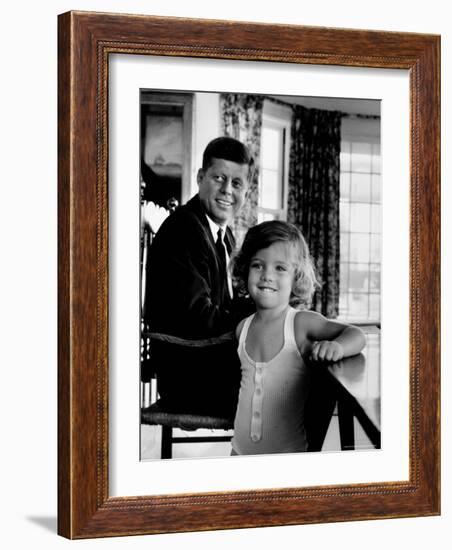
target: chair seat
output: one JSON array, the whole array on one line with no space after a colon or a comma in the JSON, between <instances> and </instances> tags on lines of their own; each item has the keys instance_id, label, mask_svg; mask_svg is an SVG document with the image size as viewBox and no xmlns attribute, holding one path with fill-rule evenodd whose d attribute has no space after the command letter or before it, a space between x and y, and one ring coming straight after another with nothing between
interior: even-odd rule
<instances>
[{"instance_id":1,"label":"chair seat","mask_svg":"<svg viewBox=\"0 0 452 550\"><path fill-rule=\"evenodd\" d=\"M185 430L210 429L218 429L229 430L233 428L233 418L228 418L200 415L189 413L175 413L167 410L162 404L160 399L149 407L141 409L141 420L143 424L154 425L159 425L178 428Z\"/></svg>"}]
</instances>

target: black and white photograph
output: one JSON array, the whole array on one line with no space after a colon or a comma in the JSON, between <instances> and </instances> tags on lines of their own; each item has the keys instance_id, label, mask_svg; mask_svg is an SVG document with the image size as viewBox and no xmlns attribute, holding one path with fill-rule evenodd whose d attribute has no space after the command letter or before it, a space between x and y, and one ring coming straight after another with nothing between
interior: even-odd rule
<instances>
[{"instance_id":1,"label":"black and white photograph","mask_svg":"<svg viewBox=\"0 0 452 550\"><path fill-rule=\"evenodd\" d=\"M380 375L382 206L381 173L381 101L372 99L271 95L198 91L141 89L140 94L140 221L140 382L140 460L199 458L310 452L378 451L381 447L381 392Z\"/></svg>"}]
</instances>

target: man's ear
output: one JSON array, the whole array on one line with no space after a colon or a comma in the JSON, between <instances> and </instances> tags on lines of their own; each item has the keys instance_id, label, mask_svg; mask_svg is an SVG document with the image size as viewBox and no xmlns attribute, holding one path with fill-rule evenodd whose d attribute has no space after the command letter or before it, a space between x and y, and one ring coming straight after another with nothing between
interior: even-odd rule
<instances>
[{"instance_id":1,"label":"man's ear","mask_svg":"<svg viewBox=\"0 0 452 550\"><path fill-rule=\"evenodd\" d=\"M198 171L197 176L197 181L198 187L200 186L203 180L204 174L204 172L202 168L201 167Z\"/></svg>"}]
</instances>

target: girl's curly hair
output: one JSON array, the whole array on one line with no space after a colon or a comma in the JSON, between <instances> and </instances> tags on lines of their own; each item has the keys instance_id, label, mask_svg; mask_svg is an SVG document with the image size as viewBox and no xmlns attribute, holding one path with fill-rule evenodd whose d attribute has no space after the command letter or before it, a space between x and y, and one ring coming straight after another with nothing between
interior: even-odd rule
<instances>
[{"instance_id":1,"label":"girl's curly hair","mask_svg":"<svg viewBox=\"0 0 452 550\"><path fill-rule=\"evenodd\" d=\"M290 298L290 305L301 308L309 308L311 303L314 292L320 285L317 279L313 262L306 242L300 230L293 224L277 220L273 220L261 223L249 229L245 237L242 247L231 259L231 271L239 294L244 295L248 294L247 285L249 268L252 257L260 250L267 248L273 244L279 242L285 243L292 248L294 253L295 273L292 291Z\"/></svg>"}]
</instances>

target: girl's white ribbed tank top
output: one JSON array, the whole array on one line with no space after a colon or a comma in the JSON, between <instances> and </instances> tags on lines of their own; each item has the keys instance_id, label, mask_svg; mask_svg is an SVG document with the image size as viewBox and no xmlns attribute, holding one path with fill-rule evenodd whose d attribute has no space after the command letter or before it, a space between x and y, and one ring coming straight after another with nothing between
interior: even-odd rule
<instances>
[{"instance_id":1,"label":"girl's white ribbed tank top","mask_svg":"<svg viewBox=\"0 0 452 550\"><path fill-rule=\"evenodd\" d=\"M305 451L307 446L304 424L304 407L307 395L307 370L295 341L294 322L297 310L289 306L284 323L284 341L282 349L268 362L256 362L246 352L246 339L254 314L247 318L242 329L239 340L238 351L241 362L241 382L232 443L232 447L237 454L288 453Z\"/></svg>"}]
</instances>

